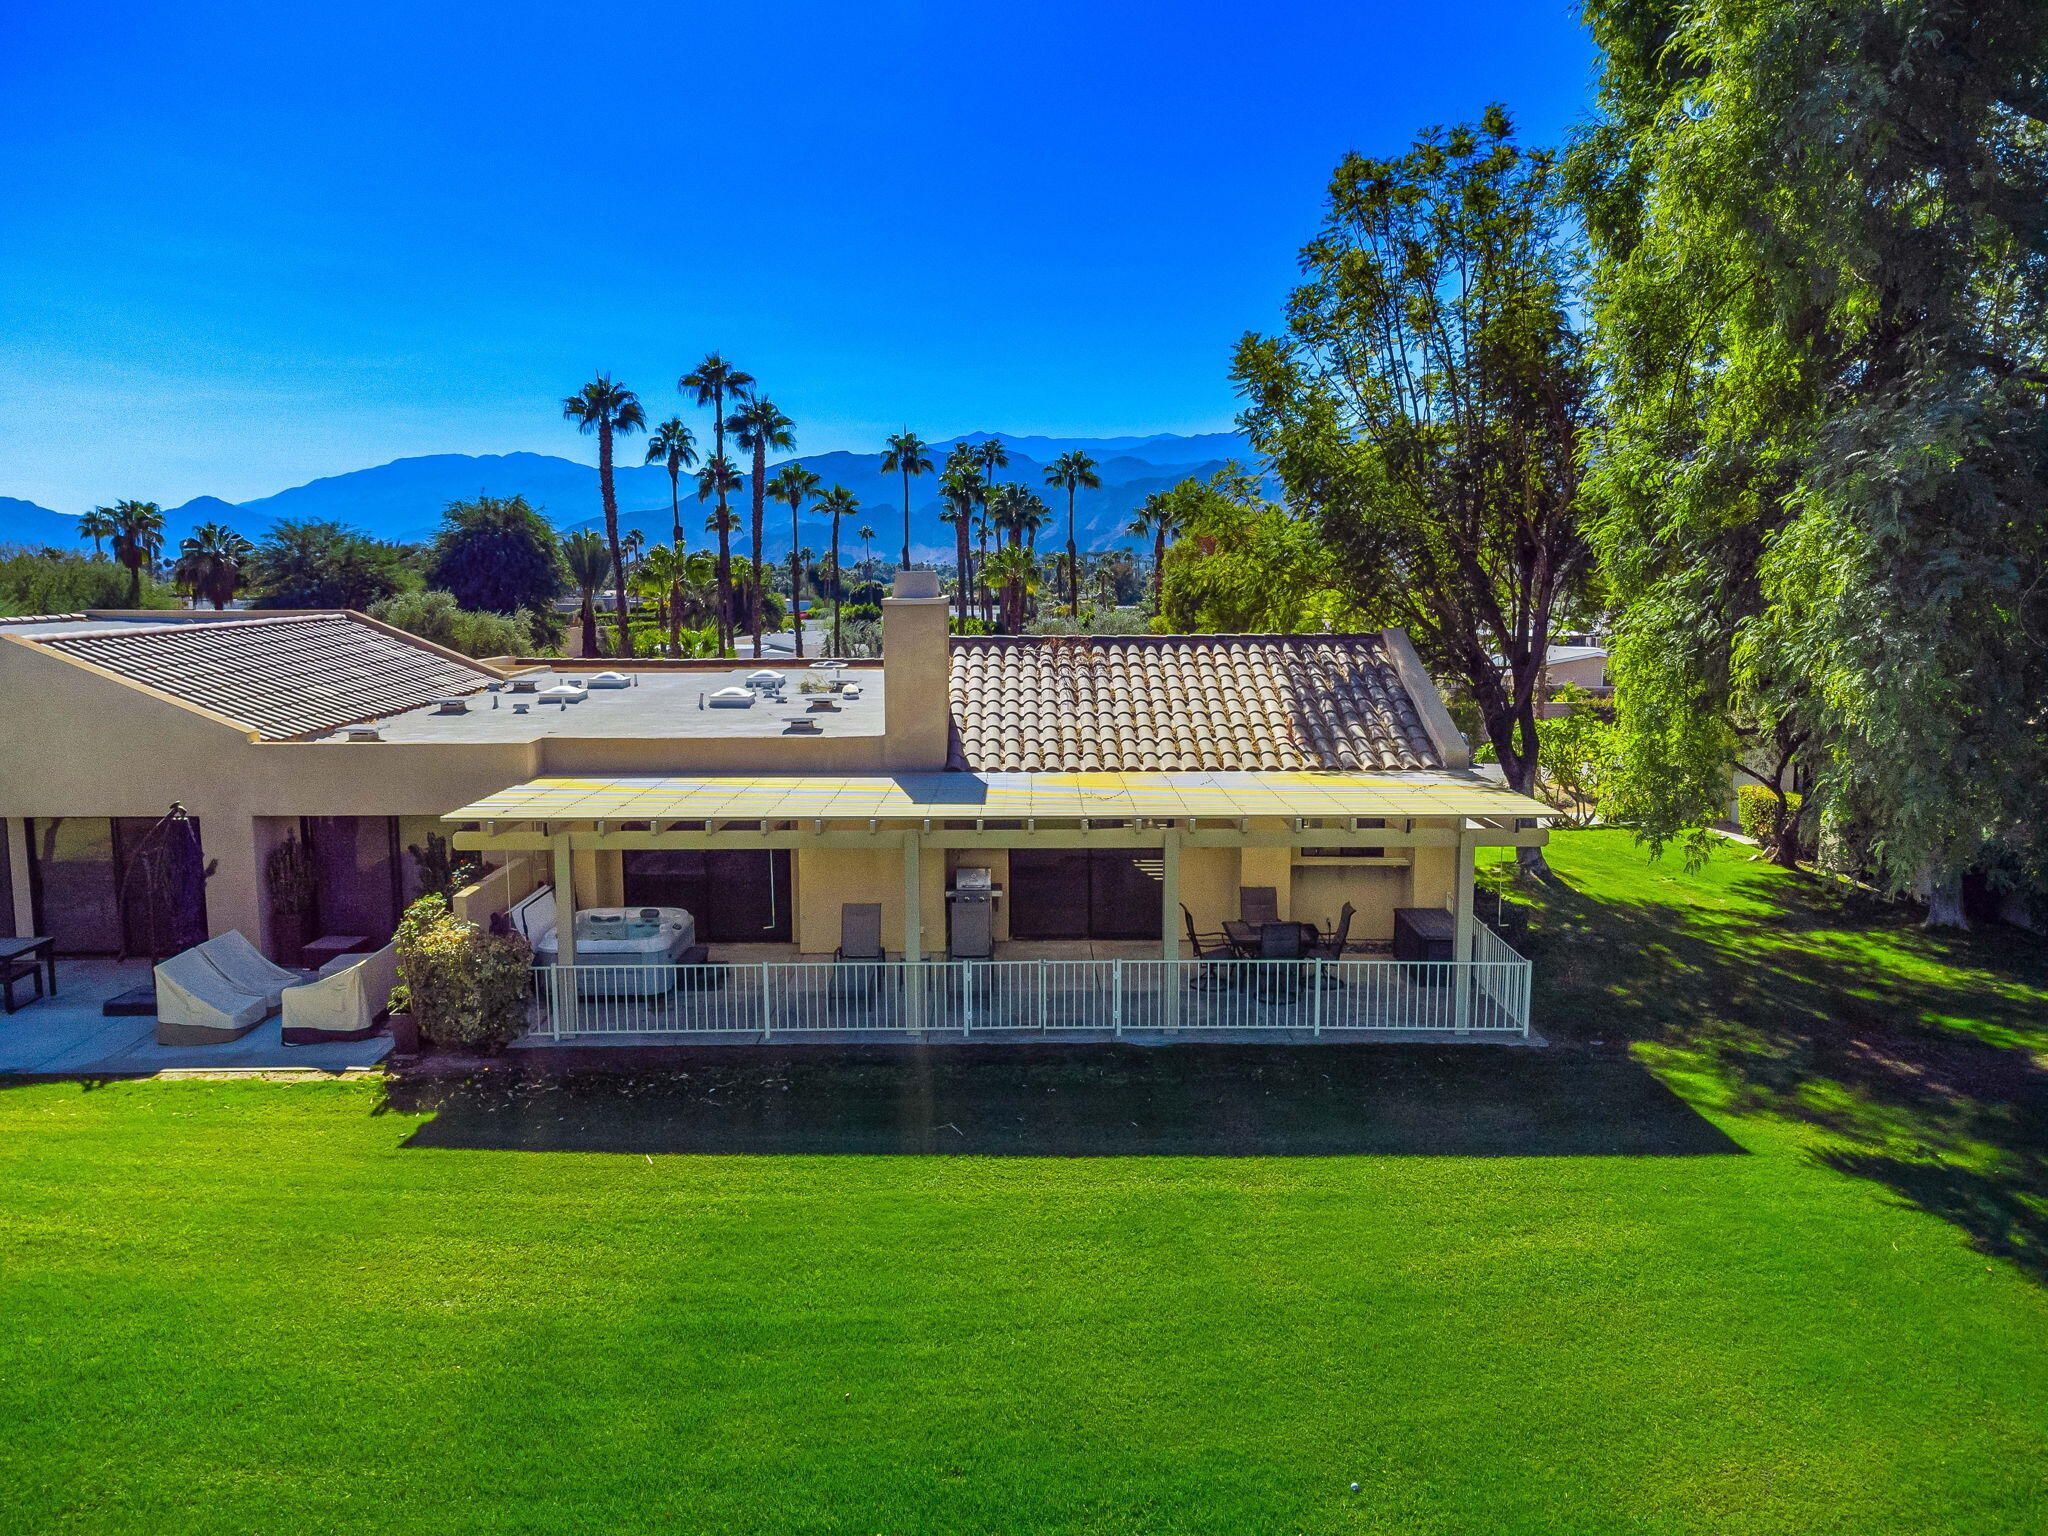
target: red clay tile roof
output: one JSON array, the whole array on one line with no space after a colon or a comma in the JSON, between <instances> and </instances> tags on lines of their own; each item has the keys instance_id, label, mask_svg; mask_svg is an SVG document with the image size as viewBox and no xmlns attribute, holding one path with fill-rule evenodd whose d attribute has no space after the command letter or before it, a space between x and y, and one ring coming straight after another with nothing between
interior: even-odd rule
<instances>
[{"instance_id":1,"label":"red clay tile roof","mask_svg":"<svg viewBox=\"0 0 2048 1536\"><path fill-rule=\"evenodd\" d=\"M443 694L473 691L498 674L417 645L339 613L141 627L132 630L49 637L40 643L241 723L268 739L281 739L395 713L422 705Z\"/></svg>"},{"instance_id":2,"label":"red clay tile roof","mask_svg":"<svg viewBox=\"0 0 2048 1536\"><path fill-rule=\"evenodd\" d=\"M1369 635L959 637L951 643L950 696L954 742L951 767L980 771L1397 771L1441 768L1444 763L1400 677L1385 638Z\"/></svg>"}]
</instances>

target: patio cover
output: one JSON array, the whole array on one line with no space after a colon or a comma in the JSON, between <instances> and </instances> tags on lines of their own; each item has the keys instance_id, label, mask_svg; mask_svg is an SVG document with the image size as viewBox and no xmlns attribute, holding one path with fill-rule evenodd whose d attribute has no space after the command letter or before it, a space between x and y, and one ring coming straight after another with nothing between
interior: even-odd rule
<instances>
[{"instance_id":1,"label":"patio cover","mask_svg":"<svg viewBox=\"0 0 2048 1536\"><path fill-rule=\"evenodd\" d=\"M1273 817L1556 818L1556 809L1475 775L1452 772L1393 774L1284 772L1096 773L978 773L958 771L887 776L795 775L548 777L507 788L443 816L455 822L716 821L999 819L1103 820Z\"/></svg>"}]
</instances>

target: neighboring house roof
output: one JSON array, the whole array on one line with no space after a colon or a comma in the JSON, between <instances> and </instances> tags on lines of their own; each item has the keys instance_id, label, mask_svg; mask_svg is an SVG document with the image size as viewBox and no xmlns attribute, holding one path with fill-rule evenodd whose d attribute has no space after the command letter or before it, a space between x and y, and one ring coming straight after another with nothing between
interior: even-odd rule
<instances>
[{"instance_id":1,"label":"neighboring house roof","mask_svg":"<svg viewBox=\"0 0 2048 1536\"><path fill-rule=\"evenodd\" d=\"M950 674L954 768L995 772L1386 771L1440 769L1445 764L1401 678L1387 638L1375 635L961 637L953 640Z\"/></svg>"},{"instance_id":2,"label":"neighboring house roof","mask_svg":"<svg viewBox=\"0 0 2048 1536\"><path fill-rule=\"evenodd\" d=\"M127 628L123 631L48 636L37 643L239 722L268 739L280 739L409 710L445 694L475 690L497 674L340 613Z\"/></svg>"}]
</instances>

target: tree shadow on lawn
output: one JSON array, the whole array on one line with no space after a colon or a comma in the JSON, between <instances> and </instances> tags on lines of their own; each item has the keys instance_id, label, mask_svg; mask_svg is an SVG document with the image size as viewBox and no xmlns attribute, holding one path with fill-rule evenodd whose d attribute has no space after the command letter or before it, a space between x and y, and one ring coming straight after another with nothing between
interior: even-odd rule
<instances>
[{"instance_id":1,"label":"tree shadow on lawn","mask_svg":"<svg viewBox=\"0 0 2048 1536\"><path fill-rule=\"evenodd\" d=\"M674 1051L662 1070L559 1073L509 1065L460 1078L396 1079L385 1098L389 1109L431 1116L404 1144L414 1147L641 1153L1051 1156L1055 1157L1420 1155L1495 1156L1727 1154L1742 1150L1642 1067L1622 1056L1491 1047L1317 1046L948 1046L927 1047L808 1047Z\"/></svg>"},{"instance_id":2,"label":"tree shadow on lawn","mask_svg":"<svg viewBox=\"0 0 2048 1536\"><path fill-rule=\"evenodd\" d=\"M1526 949L1535 963L1534 1023L1552 1039L1636 1043L1639 1057L1694 1095L1738 1113L1766 1112L1823 1127L1842 1143L1814 1154L1825 1166L1882 1184L1900 1197L1961 1227L1980 1251L2013 1259L2038 1279L2048 1280L2048 967L2037 941L2007 932L1950 935L1922 931L1903 908L1815 877L1783 874L1757 866L1726 881L1727 909L1685 900L1617 900L1573 887L1602 883L1597 871L1546 886L1507 888L1529 910Z\"/></svg>"}]
</instances>

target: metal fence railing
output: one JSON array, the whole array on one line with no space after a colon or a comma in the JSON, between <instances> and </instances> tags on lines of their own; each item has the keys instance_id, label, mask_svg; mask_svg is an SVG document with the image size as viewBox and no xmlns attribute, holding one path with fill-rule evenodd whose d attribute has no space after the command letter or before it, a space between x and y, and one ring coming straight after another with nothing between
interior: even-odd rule
<instances>
[{"instance_id":1,"label":"metal fence railing","mask_svg":"<svg viewBox=\"0 0 2048 1536\"><path fill-rule=\"evenodd\" d=\"M606 1036L752 1038L764 1041L900 1034L974 1039L1212 1035L1237 1031L1311 1039L1433 1032L1499 1038L1528 1036L1530 963L1481 926L1470 963L1373 960L1053 960L536 966L529 1035L555 1041Z\"/></svg>"}]
</instances>

